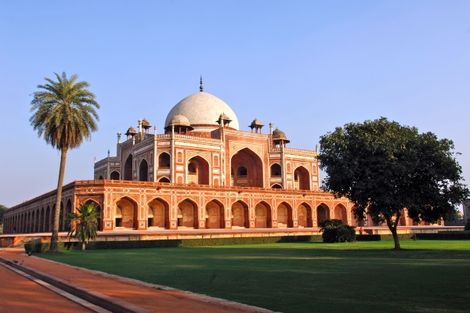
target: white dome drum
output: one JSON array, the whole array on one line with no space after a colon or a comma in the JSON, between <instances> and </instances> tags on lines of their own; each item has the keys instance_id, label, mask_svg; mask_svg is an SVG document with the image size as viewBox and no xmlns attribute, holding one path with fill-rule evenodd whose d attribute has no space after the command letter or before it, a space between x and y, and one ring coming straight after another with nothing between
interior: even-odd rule
<instances>
[{"instance_id":1,"label":"white dome drum","mask_svg":"<svg viewBox=\"0 0 470 313\"><path fill-rule=\"evenodd\" d=\"M228 116L231 120L229 127L239 130L239 123L236 115L229 105L219 98L209 93L201 91L193 94L183 99L174 106L167 115L165 122L165 127L170 126L171 122L176 115L183 115L188 119L192 127L196 129L213 128L213 126L218 127L217 121L222 113Z\"/></svg>"}]
</instances>

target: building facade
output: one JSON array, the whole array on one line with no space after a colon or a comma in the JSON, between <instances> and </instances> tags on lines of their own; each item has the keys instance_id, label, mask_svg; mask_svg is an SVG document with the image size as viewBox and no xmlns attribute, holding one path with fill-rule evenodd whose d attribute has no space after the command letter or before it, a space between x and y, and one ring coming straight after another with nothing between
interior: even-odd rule
<instances>
[{"instance_id":1,"label":"building facade","mask_svg":"<svg viewBox=\"0 0 470 313\"><path fill-rule=\"evenodd\" d=\"M107 157L95 163L94 180L74 182L64 187L62 202L61 230L68 230L66 215L88 201L94 203L99 213L100 231L125 230L246 229L299 229L316 228L324 219L337 218L351 225L357 225L352 213L352 204L343 198L337 199L330 193L320 191L319 168L315 150L296 149L288 147L289 140L284 132L269 125L267 131L263 132L263 123L255 117L247 131L240 130L237 116L230 106L217 97L204 91L201 82L200 91L183 99L170 110L165 121L164 132L159 134L146 119L139 120L137 128L129 127L124 135L117 134L116 155ZM55 192L51 192L14 207L5 214L5 233L47 232L51 230L52 211L55 200ZM402 226L411 225L409 219L403 217Z\"/></svg>"}]
</instances>

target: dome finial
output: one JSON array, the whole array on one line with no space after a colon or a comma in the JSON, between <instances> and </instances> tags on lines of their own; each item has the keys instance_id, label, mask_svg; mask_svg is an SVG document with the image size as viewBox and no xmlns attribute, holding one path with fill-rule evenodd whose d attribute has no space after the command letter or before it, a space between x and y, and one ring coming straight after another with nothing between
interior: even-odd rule
<instances>
[{"instance_id":1,"label":"dome finial","mask_svg":"<svg viewBox=\"0 0 470 313\"><path fill-rule=\"evenodd\" d=\"M203 92L203 82L202 75L200 75L200 87L199 85L200 92Z\"/></svg>"}]
</instances>

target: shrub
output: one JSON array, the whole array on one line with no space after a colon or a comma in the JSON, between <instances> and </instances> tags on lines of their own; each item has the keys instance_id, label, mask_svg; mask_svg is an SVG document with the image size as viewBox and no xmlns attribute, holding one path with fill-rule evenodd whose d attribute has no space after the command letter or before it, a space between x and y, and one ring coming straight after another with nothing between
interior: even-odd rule
<instances>
[{"instance_id":1,"label":"shrub","mask_svg":"<svg viewBox=\"0 0 470 313\"><path fill-rule=\"evenodd\" d=\"M342 220L333 219L331 220L326 220L320 224L322 233L323 242L329 242L327 243L338 242L350 242L355 240L355 228L351 226L343 224Z\"/></svg>"}]
</instances>

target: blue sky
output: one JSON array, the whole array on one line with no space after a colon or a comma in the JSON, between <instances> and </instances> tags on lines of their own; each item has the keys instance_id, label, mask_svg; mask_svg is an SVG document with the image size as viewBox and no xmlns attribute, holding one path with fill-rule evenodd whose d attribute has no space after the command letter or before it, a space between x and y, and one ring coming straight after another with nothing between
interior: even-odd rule
<instances>
[{"instance_id":1,"label":"blue sky","mask_svg":"<svg viewBox=\"0 0 470 313\"><path fill-rule=\"evenodd\" d=\"M470 182L470 1L389 1L198 1L5 1L0 4L0 130L2 137L0 203L10 206L56 188L59 154L38 137L29 124L31 95L44 80L55 72L77 73L81 79L87 80L101 105L99 131L79 148L69 153L65 181L93 178L93 159L105 157L108 149L115 151L116 134L145 117L161 130L166 114L179 100L198 90L199 75L203 74L206 90L225 100L237 114L243 130L255 116L285 131L291 140L291 147L313 149L322 134L351 121L358 122L382 116L454 140L466 181Z\"/></svg>"}]
</instances>

